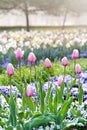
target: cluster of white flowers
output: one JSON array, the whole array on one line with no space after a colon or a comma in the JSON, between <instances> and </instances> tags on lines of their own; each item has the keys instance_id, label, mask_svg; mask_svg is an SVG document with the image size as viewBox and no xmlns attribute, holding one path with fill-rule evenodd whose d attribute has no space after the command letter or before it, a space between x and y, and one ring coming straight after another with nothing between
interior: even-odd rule
<instances>
[{"instance_id":1,"label":"cluster of white flowers","mask_svg":"<svg viewBox=\"0 0 87 130\"><path fill-rule=\"evenodd\" d=\"M58 125L54 124L50 126L47 126L46 125L45 130L54 130L55 128L55 127L59 130L60 128ZM37 130L43 130L44 130L43 126L40 126ZM33 130L36 130L36 129L37 128L33 128Z\"/></svg>"},{"instance_id":2,"label":"cluster of white flowers","mask_svg":"<svg viewBox=\"0 0 87 130\"><path fill-rule=\"evenodd\" d=\"M80 31L76 32L52 32L48 31L48 32L43 31L37 32L39 31L32 31L28 32L24 30L20 30L22 31L11 32L13 31L8 32L6 31L0 33L0 52L3 52L5 54L11 47L14 48L15 51L17 47L21 47L25 46L29 48L40 48L40 46L43 46L43 48L46 48L47 46L48 45L52 47L63 46L64 43L66 47L69 48L73 45L77 43L79 46L83 46L87 41L87 32L78 32Z\"/></svg>"}]
</instances>

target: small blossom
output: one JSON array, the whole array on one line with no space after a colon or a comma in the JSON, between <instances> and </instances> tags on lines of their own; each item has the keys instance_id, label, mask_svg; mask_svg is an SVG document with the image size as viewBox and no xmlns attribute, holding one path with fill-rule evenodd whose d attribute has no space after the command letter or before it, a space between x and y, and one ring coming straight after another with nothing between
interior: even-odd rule
<instances>
[{"instance_id":1,"label":"small blossom","mask_svg":"<svg viewBox=\"0 0 87 130\"><path fill-rule=\"evenodd\" d=\"M6 73L9 77L10 76L14 75L14 68L12 64L10 62L7 67L7 69Z\"/></svg>"},{"instance_id":2,"label":"small blossom","mask_svg":"<svg viewBox=\"0 0 87 130\"><path fill-rule=\"evenodd\" d=\"M66 67L67 65L68 67L68 61L67 57L63 57L65 58L62 58L62 65Z\"/></svg>"},{"instance_id":3,"label":"small blossom","mask_svg":"<svg viewBox=\"0 0 87 130\"><path fill-rule=\"evenodd\" d=\"M76 49L74 49L72 55L72 59L78 59L79 57L79 51Z\"/></svg>"},{"instance_id":4,"label":"small blossom","mask_svg":"<svg viewBox=\"0 0 87 130\"><path fill-rule=\"evenodd\" d=\"M76 64L75 68L76 74L81 74L82 70L80 65L78 64Z\"/></svg>"},{"instance_id":5,"label":"small blossom","mask_svg":"<svg viewBox=\"0 0 87 130\"><path fill-rule=\"evenodd\" d=\"M33 63L36 61L36 57L34 53L32 52L30 52L28 56L28 62Z\"/></svg>"},{"instance_id":6,"label":"small blossom","mask_svg":"<svg viewBox=\"0 0 87 130\"><path fill-rule=\"evenodd\" d=\"M44 62L45 69L46 68L51 68L52 66L51 62L47 57Z\"/></svg>"},{"instance_id":7,"label":"small blossom","mask_svg":"<svg viewBox=\"0 0 87 130\"><path fill-rule=\"evenodd\" d=\"M58 79L58 84L57 82L58 86L61 86L63 81L63 77L61 75Z\"/></svg>"},{"instance_id":8,"label":"small blossom","mask_svg":"<svg viewBox=\"0 0 87 130\"><path fill-rule=\"evenodd\" d=\"M16 52L16 58L17 60L21 60L23 58L23 54L21 48L18 48Z\"/></svg>"},{"instance_id":9,"label":"small blossom","mask_svg":"<svg viewBox=\"0 0 87 130\"><path fill-rule=\"evenodd\" d=\"M34 94L34 87L30 85L28 85L26 89L26 96L28 97L32 97Z\"/></svg>"}]
</instances>

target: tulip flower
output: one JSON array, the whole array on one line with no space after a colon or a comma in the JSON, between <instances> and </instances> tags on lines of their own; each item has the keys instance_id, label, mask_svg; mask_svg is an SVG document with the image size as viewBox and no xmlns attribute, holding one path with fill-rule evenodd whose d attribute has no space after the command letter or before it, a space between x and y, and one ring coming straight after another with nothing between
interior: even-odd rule
<instances>
[{"instance_id":1,"label":"tulip flower","mask_svg":"<svg viewBox=\"0 0 87 130\"><path fill-rule=\"evenodd\" d=\"M28 56L28 62L33 63L35 63L36 59L36 57L34 53L32 52L30 52Z\"/></svg>"},{"instance_id":2,"label":"tulip flower","mask_svg":"<svg viewBox=\"0 0 87 130\"><path fill-rule=\"evenodd\" d=\"M78 64L76 64L75 68L76 74L79 74L77 75L81 74L82 70L80 65Z\"/></svg>"},{"instance_id":3,"label":"tulip flower","mask_svg":"<svg viewBox=\"0 0 87 130\"><path fill-rule=\"evenodd\" d=\"M12 91L11 80L11 76L14 75L14 68L12 64L10 62L7 66L7 70L6 73L10 78L10 98L12 95Z\"/></svg>"},{"instance_id":4,"label":"tulip flower","mask_svg":"<svg viewBox=\"0 0 87 130\"><path fill-rule=\"evenodd\" d=\"M68 66L68 61L67 57L63 57L65 58L62 58L62 64L64 67Z\"/></svg>"},{"instance_id":5,"label":"tulip flower","mask_svg":"<svg viewBox=\"0 0 87 130\"><path fill-rule=\"evenodd\" d=\"M76 59L80 58L79 57L79 51L76 49L74 49L72 55L73 63L73 67L75 71Z\"/></svg>"},{"instance_id":6,"label":"tulip flower","mask_svg":"<svg viewBox=\"0 0 87 130\"><path fill-rule=\"evenodd\" d=\"M51 61L47 58L46 57L44 64L45 68L49 68L48 69L52 67Z\"/></svg>"},{"instance_id":7,"label":"tulip flower","mask_svg":"<svg viewBox=\"0 0 87 130\"><path fill-rule=\"evenodd\" d=\"M28 56L28 62L32 63L30 64L35 63L36 59L36 57L34 53L32 52L30 52ZM30 67L30 83L31 81L31 65ZM35 75L36 75L36 67L35 69ZM34 65L34 67L35 67L35 66ZM36 77L36 76L35 76L35 77Z\"/></svg>"},{"instance_id":8,"label":"tulip flower","mask_svg":"<svg viewBox=\"0 0 87 130\"><path fill-rule=\"evenodd\" d=\"M34 94L34 90L33 86L29 85L28 85L26 89L26 96L28 97L32 97Z\"/></svg>"},{"instance_id":9,"label":"tulip flower","mask_svg":"<svg viewBox=\"0 0 87 130\"><path fill-rule=\"evenodd\" d=\"M63 77L61 75L58 79L58 84L57 82L58 86L61 86L63 81Z\"/></svg>"},{"instance_id":10,"label":"tulip flower","mask_svg":"<svg viewBox=\"0 0 87 130\"><path fill-rule=\"evenodd\" d=\"M21 48L18 48L16 52L16 58L17 60L21 60L23 58L23 54Z\"/></svg>"},{"instance_id":11,"label":"tulip flower","mask_svg":"<svg viewBox=\"0 0 87 130\"><path fill-rule=\"evenodd\" d=\"M6 73L9 77L10 76L14 75L14 68L12 64L10 62L7 66L7 70Z\"/></svg>"},{"instance_id":12,"label":"tulip flower","mask_svg":"<svg viewBox=\"0 0 87 130\"><path fill-rule=\"evenodd\" d=\"M80 83L80 79L79 77L78 84L78 99L79 105L81 105L83 101L83 89ZM76 74L79 74L77 75L81 74L82 70L80 65L78 64L76 64L75 68Z\"/></svg>"},{"instance_id":13,"label":"tulip flower","mask_svg":"<svg viewBox=\"0 0 87 130\"><path fill-rule=\"evenodd\" d=\"M72 55L72 59L78 59L79 57L79 51L76 49L74 49Z\"/></svg>"},{"instance_id":14,"label":"tulip flower","mask_svg":"<svg viewBox=\"0 0 87 130\"><path fill-rule=\"evenodd\" d=\"M66 66L68 66L68 61L67 57L63 57L65 58L62 58L62 64L64 67L64 78L65 76L66 70Z\"/></svg>"},{"instance_id":15,"label":"tulip flower","mask_svg":"<svg viewBox=\"0 0 87 130\"><path fill-rule=\"evenodd\" d=\"M48 104L48 98L49 98L49 95L51 91L51 85L50 85L50 71L49 70L52 67L52 64L51 61L47 58L45 59L45 61L44 61L44 67L48 69L48 90L46 94L46 104ZM44 111L43 108L44 108L43 106L45 105L41 104L42 112ZM42 98L42 101L41 102L43 102L44 99ZM42 92L41 92L41 96L42 96ZM41 88L41 89L43 89ZM42 91L42 90L41 90Z\"/></svg>"}]
</instances>

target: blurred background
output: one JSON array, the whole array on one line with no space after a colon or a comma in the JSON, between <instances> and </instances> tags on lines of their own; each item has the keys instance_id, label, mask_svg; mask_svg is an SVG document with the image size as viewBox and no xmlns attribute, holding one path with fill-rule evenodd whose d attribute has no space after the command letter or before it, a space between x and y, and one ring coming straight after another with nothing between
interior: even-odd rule
<instances>
[{"instance_id":1,"label":"blurred background","mask_svg":"<svg viewBox=\"0 0 87 130\"><path fill-rule=\"evenodd\" d=\"M0 28L1 30L8 29L19 29L24 28L28 31L34 29L48 29L48 30L52 29L54 30L58 29L62 29L69 28L67 29L76 28L74 29L78 28L80 29L82 28L86 29L87 27L87 0L50 0L0 0Z\"/></svg>"},{"instance_id":2,"label":"blurred background","mask_svg":"<svg viewBox=\"0 0 87 130\"><path fill-rule=\"evenodd\" d=\"M47 56L50 60L55 61L57 61L66 56L71 59L71 54L73 50L75 48L79 50L81 59L82 58L87 58L87 0L36 0L0 0L0 67L6 67L9 62L10 62L15 65L17 65L17 61L15 58L15 53L17 49L18 48L22 48L24 55L22 63L21 61L22 66L23 64L27 64L27 59L29 52L33 51L37 57L37 61L40 62L40 60L44 60Z\"/></svg>"}]
</instances>

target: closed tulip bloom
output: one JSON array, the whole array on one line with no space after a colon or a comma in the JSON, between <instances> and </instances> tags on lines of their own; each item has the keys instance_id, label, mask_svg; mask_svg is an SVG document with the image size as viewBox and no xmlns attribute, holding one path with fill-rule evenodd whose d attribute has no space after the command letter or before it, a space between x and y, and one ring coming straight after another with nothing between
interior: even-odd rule
<instances>
[{"instance_id":1,"label":"closed tulip bloom","mask_svg":"<svg viewBox=\"0 0 87 130\"><path fill-rule=\"evenodd\" d=\"M29 85L28 85L26 89L26 96L28 97L32 97L34 94L34 90L33 86Z\"/></svg>"},{"instance_id":2,"label":"closed tulip bloom","mask_svg":"<svg viewBox=\"0 0 87 130\"><path fill-rule=\"evenodd\" d=\"M23 58L23 54L21 48L18 48L16 52L16 58L17 60L21 60Z\"/></svg>"},{"instance_id":3,"label":"closed tulip bloom","mask_svg":"<svg viewBox=\"0 0 87 130\"><path fill-rule=\"evenodd\" d=\"M45 69L46 68L51 68L52 66L51 62L47 57L44 62Z\"/></svg>"},{"instance_id":4,"label":"closed tulip bloom","mask_svg":"<svg viewBox=\"0 0 87 130\"><path fill-rule=\"evenodd\" d=\"M74 49L72 55L72 59L78 59L79 57L79 51L76 49Z\"/></svg>"},{"instance_id":5,"label":"closed tulip bloom","mask_svg":"<svg viewBox=\"0 0 87 130\"><path fill-rule=\"evenodd\" d=\"M63 77L61 75L58 79L58 84L57 82L58 86L61 86L63 81Z\"/></svg>"},{"instance_id":6,"label":"closed tulip bloom","mask_svg":"<svg viewBox=\"0 0 87 130\"><path fill-rule=\"evenodd\" d=\"M67 65L68 67L68 61L67 57L63 57L65 58L62 58L62 65L66 67Z\"/></svg>"},{"instance_id":7,"label":"closed tulip bloom","mask_svg":"<svg viewBox=\"0 0 87 130\"><path fill-rule=\"evenodd\" d=\"M36 57L34 53L32 52L30 52L28 56L28 62L33 63L36 61Z\"/></svg>"},{"instance_id":8,"label":"closed tulip bloom","mask_svg":"<svg viewBox=\"0 0 87 130\"><path fill-rule=\"evenodd\" d=\"M6 73L9 77L10 76L14 75L14 68L12 64L10 62L7 66L7 70Z\"/></svg>"},{"instance_id":9,"label":"closed tulip bloom","mask_svg":"<svg viewBox=\"0 0 87 130\"><path fill-rule=\"evenodd\" d=\"M78 64L76 64L75 68L76 74L81 74L82 70L80 65Z\"/></svg>"}]
</instances>

